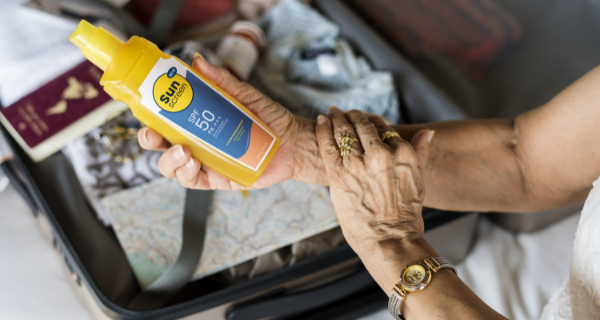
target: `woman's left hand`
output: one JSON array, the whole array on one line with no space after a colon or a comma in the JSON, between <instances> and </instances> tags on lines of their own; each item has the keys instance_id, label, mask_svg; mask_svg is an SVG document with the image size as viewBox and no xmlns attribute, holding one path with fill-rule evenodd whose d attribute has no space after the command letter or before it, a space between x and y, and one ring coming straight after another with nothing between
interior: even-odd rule
<instances>
[{"instance_id":1,"label":"woman's left hand","mask_svg":"<svg viewBox=\"0 0 600 320\"><path fill-rule=\"evenodd\" d=\"M345 114L339 109L331 107L327 117L320 116L316 129L317 139L330 184L332 201L345 238L383 289L388 293L399 278L400 272L405 265L418 262L435 255L435 251L424 241L424 223L421 215L425 191L422 174L427 162L429 142L433 136L433 132L428 130L420 131L413 139L412 144L395 135L382 142L381 135L386 131L396 132L380 118L357 111L350 111ZM358 142L353 142L349 154L341 157L339 147L341 133L346 133L358 138Z\"/></svg>"}]
</instances>

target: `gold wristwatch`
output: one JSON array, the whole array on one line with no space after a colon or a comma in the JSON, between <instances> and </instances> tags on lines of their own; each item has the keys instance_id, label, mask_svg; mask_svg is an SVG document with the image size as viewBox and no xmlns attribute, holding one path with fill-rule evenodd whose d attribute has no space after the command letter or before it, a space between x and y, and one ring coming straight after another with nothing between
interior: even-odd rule
<instances>
[{"instance_id":1,"label":"gold wristwatch","mask_svg":"<svg viewBox=\"0 0 600 320\"><path fill-rule=\"evenodd\" d=\"M411 292L422 290L427 287L431 280L432 276L432 272L435 273L444 268L449 268L457 275L456 269L447 259L440 257L425 259L423 262L407 266L402 272L400 278L399 283L395 285L391 293L388 305L388 308L396 320L405 320L399 310L402 302L406 299L407 295Z\"/></svg>"}]
</instances>

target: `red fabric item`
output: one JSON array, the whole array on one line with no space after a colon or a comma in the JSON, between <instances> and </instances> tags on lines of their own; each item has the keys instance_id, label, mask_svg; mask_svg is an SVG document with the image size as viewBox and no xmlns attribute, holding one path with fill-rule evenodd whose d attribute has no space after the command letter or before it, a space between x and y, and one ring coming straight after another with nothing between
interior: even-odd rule
<instances>
[{"instance_id":1,"label":"red fabric item","mask_svg":"<svg viewBox=\"0 0 600 320\"><path fill-rule=\"evenodd\" d=\"M519 24L514 18L489 0L348 0L357 10L362 15L385 36L411 58L417 58L425 56L446 56L473 79L479 79L483 78L488 67L508 52L520 41L522 34Z\"/></svg>"},{"instance_id":2,"label":"red fabric item","mask_svg":"<svg viewBox=\"0 0 600 320\"><path fill-rule=\"evenodd\" d=\"M181 8L172 32L175 32L187 29L191 27L198 26L206 23L233 10L235 6L232 0L187 0L182 3ZM127 11L144 25L149 26L160 3L167 0L132 0L125 6L125 10Z\"/></svg>"}]
</instances>

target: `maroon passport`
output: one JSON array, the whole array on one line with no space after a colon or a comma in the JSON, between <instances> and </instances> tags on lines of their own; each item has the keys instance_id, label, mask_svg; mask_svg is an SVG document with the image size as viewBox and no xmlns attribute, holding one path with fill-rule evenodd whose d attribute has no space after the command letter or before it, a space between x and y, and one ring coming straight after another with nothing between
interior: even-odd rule
<instances>
[{"instance_id":1,"label":"maroon passport","mask_svg":"<svg viewBox=\"0 0 600 320\"><path fill-rule=\"evenodd\" d=\"M99 84L103 72L89 61L85 61L26 96L8 107L0 109L0 112L29 147L33 148L50 137L77 121L94 110L102 106L111 99Z\"/></svg>"},{"instance_id":2,"label":"maroon passport","mask_svg":"<svg viewBox=\"0 0 600 320\"><path fill-rule=\"evenodd\" d=\"M89 62L85 61L6 108L0 108L0 121L28 155L35 161L41 161L62 148L71 141L84 135L127 109L126 104L111 99L99 84L102 74L101 70Z\"/></svg>"}]
</instances>

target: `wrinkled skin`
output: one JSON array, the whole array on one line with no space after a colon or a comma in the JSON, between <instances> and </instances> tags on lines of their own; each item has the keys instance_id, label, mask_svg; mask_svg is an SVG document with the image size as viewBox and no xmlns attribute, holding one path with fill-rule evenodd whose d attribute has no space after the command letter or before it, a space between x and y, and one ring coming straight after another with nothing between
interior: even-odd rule
<instances>
[{"instance_id":1,"label":"wrinkled skin","mask_svg":"<svg viewBox=\"0 0 600 320\"><path fill-rule=\"evenodd\" d=\"M330 185L331 198L346 240L363 261L370 272L380 274L385 278L383 266L386 262L393 264L404 260L398 256L408 253L415 244L424 243L424 224L421 216L425 192L422 173L427 162L429 142L434 133L424 129L413 138L412 145L398 136L382 141L380 137L386 131L395 131L380 118L357 111L351 111L346 114L332 106L327 117L319 117L316 131L318 142ZM343 131L358 138L360 142L354 142L349 155L341 156L338 147L340 142L339 136ZM391 279L385 285L393 284L396 279ZM396 266L398 272L403 266Z\"/></svg>"}]
</instances>

